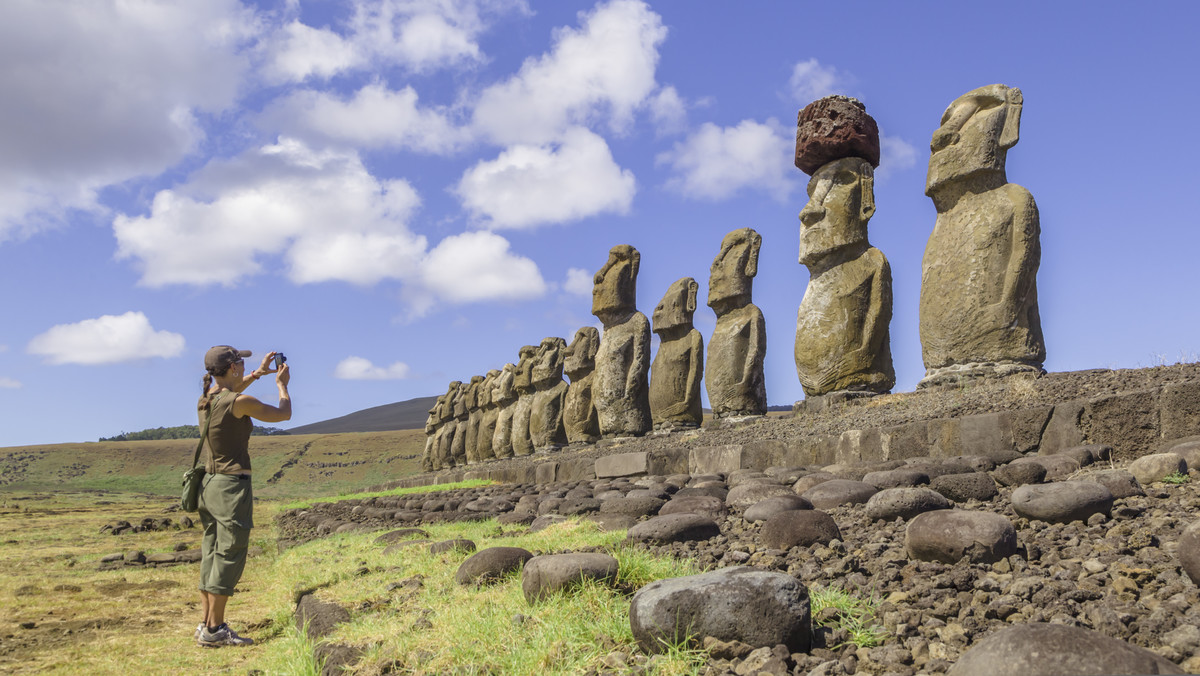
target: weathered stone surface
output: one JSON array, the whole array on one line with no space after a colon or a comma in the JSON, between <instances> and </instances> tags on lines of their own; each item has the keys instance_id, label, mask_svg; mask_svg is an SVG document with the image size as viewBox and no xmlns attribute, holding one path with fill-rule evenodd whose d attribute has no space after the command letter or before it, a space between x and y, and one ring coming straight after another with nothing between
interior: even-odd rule
<instances>
[{"instance_id":1,"label":"weathered stone surface","mask_svg":"<svg viewBox=\"0 0 1200 676\"><path fill-rule=\"evenodd\" d=\"M1043 465L1034 463L1015 463L1011 462L996 469L992 474L996 481L1005 486L1016 486L1039 483L1045 479L1047 472Z\"/></svg>"},{"instance_id":2,"label":"weathered stone surface","mask_svg":"<svg viewBox=\"0 0 1200 676\"><path fill-rule=\"evenodd\" d=\"M479 387L477 395L477 400L481 413L476 440L476 456L479 461L485 461L494 459L493 443L499 412L499 404L492 401L496 385L496 380L501 374L501 370L493 369L488 371Z\"/></svg>"},{"instance_id":3,"label":"weathered stone surface","mask_svg":"<svg viewBox=\"0 0 1200 676\"><path fill-rule=\"evenodd\" d=\"M1046 469L1044 481L1057 481L1065 479L1079 470L1081 466L1078 460L1068 453L1043 456L1030 456L1014 460L1010 465L1031 464L1040 465Z\"/></svg>"},{"instance_id":4,"label":"weathered stone surface","mask_svg":"<svg viewBox=\"0 0 1200 676\"><path fill-rule=\"evenodd\" d=\"M713 520L719 519L727 514L724 498L704 495L689 495L681 496L677 494L660 509L659 515L665 515L689 513L703 516Z\"/></svg>"},{"instance_id":5,"label":"weathered stone surface","mask_svg":"<svg viewBox=\"0 0 1200 676\"><path fill-rule=\"evenodd\" d=\"M522 590L527 601L533 604L559 592L567 591L581 584L586 580L607 583L614 582L617 578L619 566L617 559L609 555L601 553L567 553L536 556L526 562L522 571Z\"/></svg>"},{"instance_id":6,"label":"weathered stone surface","mask_svg":"<svg viewBox=\"0 0 1200 676\"><path fill-rule=\"evenodd\" d=\"M941 509L950 509L952 505L948 499L939 493L929 488L913 487L899 487L885 489L874 495L867 501L865 511L868 519L890 521L898 517L907 520L925 512Z\"/></svg>"},{"instance_id":7,"label":"weathered stone surface","mask_svg":"<svg viewBox=\"0 0 1200 676\"><path fill-rule=\"evenodd\" d=\"M822 483L838 479L834 474L824 471L819 471L804 476L798 479L793 486L793 491L798 494L802 495L812 488Z\"/></svg>"},{"instance_id":8,"label":"weathered stone surface","mask_svg":"<svg viewBox=\"0 0 1200 676\"><path fill-rule=\"evenodd\" d=\"M568 385L563 379L564 364L567 347L565 340L557 337L547 337L541 342L532 360L531 375L533 392L529 429L533 449L538 452L545 452L568 444L563 415L565 408Z\"/></svg>"},{"instance_id":9,"label":"weathered stone surface","mask_svg":"<svg viewBox=\"0 0 1200 676\"><path fill-rule=\"evenodd\" d=\"M676 513L667 515L660 515L638 524L628 531L628 540L650 544L664 544L697 540L707 540L720 534L719 527L711 518L692 513Z\"/></svg>"},{"instance_id":10,"label":"weathered stone surface","mask_svg":"<svg viewBox=\"0 0 1200 676\"><path fill-rule=\"evenodd\" d=\"M1067 523L1073 521L1085 521L1093 514L1110 514L1113 503L1113 496L1105 487L1097 483L1086 481L1067 481L1042 484L1021 486L1014 490L1011 499L1014 511L1022 517L1056 523Z\"/></svg>"},{"instance_id":11,"label":"weathered stone surface","mask_svg":"<svg viewBox=\"0 0 1200 676\"><path fill-rule=\"evenodd\" d=\"M919 387L974 377L1040 371L1046 355L1037 302L1036 276L1040 261L1040 226L1037 207L1028 190L1007 182L1005 171L1006 152L1018 141L1023 98L1019 89L992 84L967 93L952 102L932 140L926 192L939 212L923 258L920 303L920 332L926 375Z\"/></svg>"},{"instance_id":12,"label":"weathered stone surface","mask_svg":"<svg viewBox=\"0 0 1200 676\"><path fill-rule=\"evenodd\" d=\"M425 538L429 537L428 532L420 528L402 528L385 533L377 537L374 541L377 544L391 544L403 540L417 538Z\"/></svg>"},{"instance_id":13,"label":"weathered stone surface","mask_svg":"<svg viewBox=\"0 0 1200 676\"><path fill-rule=\"evenodd\" d=\"M965 502L972 499L983 501L990 500L998 494L998 489L994 480L986 472L972 472L972 473L948 475L934 478L930 484L930 488L936 491L948 499L957 502Z\"/></svg>"},{"instance_id":14,"label":"weathered stone surface","mask_svg":"<svg viewBox=\"0 0 1200 676\"><path fill-rule=\"evenodd\" d=\"M1163 450L1163 452L1175 453L1184 459L1189 469L1200 469L1200 441L1193 440L1167 445Z\"/></svg>"},{"instance_id":15,"label":"weathered stone surface","mask_svg":"<svg viewBox=\"0 0 1200 676\"><path fill-rule=\"evenodd\" d=\"M565 397L563 416L563 423L569 443L593 443L600 438L598 415L592 393L595 375L595 358L598 350L600 339L599 331L594 327L581 327L576 333L572 342L565 351L564 370L571 381Z\"/></svg>"},{"instance_id":16,"label":"weathered stone surface","mask_svg":"<svg viewBox=\"0 0 1200 676\"><path fill-rule=\"evenodd\" d=\"M568 521L567 517L558 514L550 513L546 513L538 516L530 525L529 532L538 532L550 526Z\"/></svg>"},{"instance_id":17,"label":"weathered stone surface","mask_svg":"<svg viewBox=\"0 0 1200 676\"><path fill-rule=\"evenodd\" d=\"M872 165L858 157L834 160L818 169L808 184L809 201L801 212L800 262L808 267L810 278L798 312L794 355L798 376L807 397L817 397L840 391L888 392L896 381L890 353L889 326L892 313L891 270L885 256L868 242L867 225L875 210Z\"/></svg>"},{"instance_id":18,"label":"weathered stone surface","mask_svg":"<svg viewBox=\"0 0 1200 676\"><path fill-rule=\"evenodd\" d=\"M720 474L728 474L743 467L743 446L738 444L689 448L688 470L691 475Z\"/></svg>"},{"instance_id":19,"label":"weathered stone surface","mask_svg":"<svg viewBox=\"0 0 1200 676\"><path fill-rule=\"evenodd\" d=\"M1028 623L1004 629L989 635L961 656L947 672L948 676L1058 676L1066 674L1179 674L1186 673L1170 661L1148 650L1086 628L1046 623Z\"/></svg>"},{"instance_id":20,"label":"weathered stone surface","mask_svg":"<svg viewBox=\"0 0 1200 676\"><path fill-rule=\"evenodd\" d=\"M767 519L762 525L761 536L764 544L770 548L786 550L796 546L805 547L816 543L827 544L835 539L841 539L841 533L832 517L824 511L812 509L781 512Z\"/></svg>"},{"instance_id":21,"label":"weathered stone surface","mask_svg":"<svg viewBox=\"0 0 1200 676\"><path fill-rule=\"evenodd\" d=\"M469 539L457 538L434 543L430 545L429 550L430 554L437 554L456 551L459 552L470 553L476 551L477 545Z\"/></svg>"},{"instance_id":22,"label":"weathered stone surface","mask_svg":"<svg viewBox=\"0 0 1200 676\"><path fill-rule=\"evenodd\" d=\"M697 645L703 637L710 636L722 641L739 641L754 647L784 644L793 652L809 651L811 626L809 592L797 579L783 573L770 572L744 567L731 567L703 574L656 581L640 589L631 600L630 621L633 635L644 651L655 653L663 651L667 645L676 645L686 642Z\"/></svg>"},{"instance_id":23,"label":"weathered stone surface","mask_svg":"<svg viewBox=\"0 0 1200 676\"><path fill-rule=\"evenodd\" d=\"M1200 585L1200 521L1193 523L1184 530L1179 540L1176 554L1181 568L1194 585Z\"/></svg>"},{"instance_id":24,"label":"weathered stone surface","mask_svg":"<svg viewBox=\"0 0 1200 676\"><path fill-rule=\"evenodd\" d=\"M905 536L905 546L910 558L918 560L943 562L953 564L965 556L973 563L992 563L1017 553L1016 531L1011 522L1002 515L986 512L951 509L926 512L915 517L908 523Z\"/></svg>"},{"instance_id":25,"label":"weathered stone surface","mask_svg":"<svg viewBox=\"0 0 1200 676\"><path fill-rule=\"evenodd\" d=\"M460 585L481 584L495 582L507 575L518 570L529 560L533 558L533 554L526 550L518 547L491 547L479 551L464 561L456 571L456 580Z\"/></svg>"},{"instance_id":26,"label":"weathered stone surface","mask_svg":"<svg viewBox=\"0 0 1200 676\"><path fill-rule=\"evenodd\" d=\"M597 524L602 531L611 531L628 530L638 523L638 518L630 514L623 514L595 512L586 515L584 519Z\"/></svg>"},{"instance_id":27,"label":"weathered stone surface","mask_svg":"<svg viewBox=\"0 0 1200 676\"><path fill-rule=\"evenodd\" d=\"M753 522L764 521L782 512L798 510L808 510L813 509L812 503L797 495L792 494L788 495L779 495L766 498L746 508L743 517L746 521Z\"/></svg>"},{"instance_id":28,"label":"weathered stone surface","mask_svg":"<svg viewBox=\"0 0 1200 676\"><path fill-rule=\"evenodd\" d=\"M642 497L626 497L603 500L601 504L600 512L607 514L626 514L634 517L653 516L658 514L667 501L656 497L646 496Z\"/></svg>"},{"instance_id":29,"label":"weathered stone surface","mask_svg":"<svg viewBox=\"0 0 1200 676\"><path fill-rule=\"evenodd\" d=\"M532 412L533 400L532 367L538 350L538 346L526 345L519 349L519 360L516 366L513 385L518 397L513 408L511 442L515 456L525 456L533 453L533 444L530 434L530 424Z\"/></svg>"},{"instance_id":30,"label":"weathered stone surface","mask_svg":"<svg viewBox=\"0 0 1200 676\"><path fill-rule=\"evenodd\" d=\"M492 450L495 458L502 459L513 457L514 453L512 441L513 427L513 417L518 394L514 386L516 374L516 364L506 363L495 378L492 395L492 399L497 408L496 419L492 444Z\"/></svg>"},{"instance_id":31,"label":"weathered stone surface","mask_svg":"<svg viewBox=\"0 0 1200 676\"><path fill-rule=\"evenodd\" d=\"M609 478L640 476L647 474L649 463L649 455L645 452L634 452L609 455L597 458L595 462L596 477L602 479Z\"/></svg>"},{"instance_id":32,"label":"weathered stone surface","mask_svg":"<svg viewBox=\"0 0 1200 676\"><path fill-rule=\"evenodd\" d=\"M702 334L694 329L692 319L696 308L697 282L689 277L678 279L671 286L653 312L653 331L660 336L660 345L651 368L650 383L650 406L655 429L696 428L702 423L701 386L703 379L704 355Z\"/></svg>"},{"instance_id":33,"label":"weathered stone surface","mask_svg":"<svg viewBox=\"0 0 1200 676\"><path fill-rule=\"evenodd\" d=\"M869 472L863 476L862 480L881 490L887 488L916 486L930 483L930 476L923 472L911 469L897 468L898 469Z\"/></svg>"},{"instance_id":34,"label":"weathered stone surface","mask_svg":"<svg viewBox=\"0 0 1200 676\"><path fill-rule=\"evenodd\" d=\"M1086 480L1093 481L1107 488L1115 499L1137 496L1144 496L1145 492L1142 486L1130 471L1122 469L1111 469L1087 474L1080 478Z\"/></svg>"},{"instance_id":35,"label":"weathered stone surface","mask_svg":"<svg viewBox=\"0 0 1200 676\"><path fill-rule=\"evenodd\" d=\"M478 433L483 414L480 402L480 390L484 382L484 376L472 376L465 389L464 404L467 410L468 418L464 442L465 459L467 464L474 464L479 462L478 449Z\"/></svg>"},{"instance_id":36,"label":"weathered stone surface","mask_svg":"<svg viewBox=\"0 0 1200 676\"><path fill-rule=\"evenodd\" d=\"M630 245L619 245L610 250L608 261L594 277L593 302L592 312L604 325L596 358L593 398L597 409L601 436L639 436L651 430L648 377L650 365L650 326L646 316L636 310L636 281L641 255Z\"/></svg>"},{"instance_id":37,"label":"weathered stone surface","mask_svg":"<svg viewBox=\"0 0 1200 676\"><path fill-rule=\"evenodd\" d=\"M319 600L313 594L305 594L300 598L294 613L297 628L305 632L310 640L317 640L333 632L337 625L347 622L351 619L349 612L339 605L329 602Z\"/></svg>"},{"instance_id":38,"label":"weathered stone surface","mask_svg":"<svg viewBox=\"0 0 1200 676\"><path fill-rule=\"evenodd\" d=\"M1159 401L1159 416L1162 438L1173 439L1200 434L1200 383L1194 382L1168 384L1163 387ZM1195 466L1189 462L1189 467Z\"/></svg>"},{"instance_id":39,"label":"weathered stone surface","mask_svg":"<svg viewBox=\"0 0 1200 676\"><path fill-rule=\"evenodd\" d=\"M816 509L829 509L841 505L866 503L879 489L865 482L843 479L836 479L820 483L805 491L800 495L811 502Z\"/></svg>"},{"instance_id":40,"label":"weathered stone surface","mask_svg":"<svg viewBox=\"0 0 1200 676\"><path fill-rule=\"evenodd\" d=\"M705 383L714 417L732 417L765 414L767 403L763 365L766 349L765 319L760 309L751 302L753 278L757 275L758 256L761 245L761 235L749 228L742 228L726 235L710 270L708 305L717 315L716 327L709 343Z\"/></svg>"},{"instance_id":41,"label":"weathered stone surface","mask_svg":"<svg viewBox=\"0 0 1200 676\"><path fill-rule=\"evenodd\" d=\"M726 498L726 505L731 508L744 509L753 505L765 499L776 496L791 496L796 495L790 486L780 484L774 479L763 477L763 482L750 482L742 483L730 489Z\"/></svg>"},{"instance_id":42,"label":"weathered stone surface","mask_svg":"<svg viewBox=\"0 0 1200 676\"><path fill-rule=\"evenodd\" d=\"M1168 475L1175 473L1188 473L1188 464L1182 457L1175 453L1158 453L1143 456L1136 459L1128 465L1128 470L1137 480L1141 485L1147 485L1161 480Z\"/></svg>"},{"instance_id":43,"label":"weathered stone surface","mask_svg":"<svg viewBox=\"0 0 1200 676\"><path fill-rule=\"evenodd\" d=\"M866 113L865 105L856 99L834 94L817 100L809 104L798 113L795 155L795 166L811 176L824 165L835 160L852 157L864 159L872 167L878 167L880 160L880 145L878 127L874 119Z\"/></svg>"}]
</instances>

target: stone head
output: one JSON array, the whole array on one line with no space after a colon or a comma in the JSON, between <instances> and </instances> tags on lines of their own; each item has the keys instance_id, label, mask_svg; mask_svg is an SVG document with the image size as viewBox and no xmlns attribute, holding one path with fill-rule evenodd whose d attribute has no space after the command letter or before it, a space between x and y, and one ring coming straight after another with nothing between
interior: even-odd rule
<instances>
[{"instance_id":1,"label":"stone head","mask_svg":"<svg viewBox=\"0 0 1200 676\"><path fill-rule=\"evenodd\" d=\"M464 387L465 393L464 398L465 404L469 410L473 410L479 406L479 395L480 387L485 377L479 375L471 376L470 382Z\"/></svg>"},{"instance_id":2,"label":"stone head","mask_svg":"<svg viewBox=\"0 0 1200 676\"><path fill-rule=\"evenodd\" d=\"M829 254L850 245L867 241L867 225L875 210L873 187L873 168L868 161L855 157L850 157L826 163L812 175L807 188L809 200L798 216L801 221L799 262L806 265L817 261Z\"/></svg>"},{"instance_id":3,"label":"stone head","mask_svg":"<svg viewBox=\"0 0 1200 676\"><path fill-rule=\"evenodd\" d=\"M532 384L531 373L538 351L538 346L528 345L520 347L519 354L519 360L516 366L514 386L522 390L529 388Z\"/></svg>"},{"instance_id":4,"label":"stone head","mask_svg":"<svg viewBox=\"0 0 1200 676\"><path fill-rule=\"evenodd\" d=\"M434 425L440 420L440 412L444 404L445 396L440 394L436 399L431 409L429 409L426 423L427 427Z\"/></svg>"},{"instance_id":5,"label":"stone head","mask_svg":"<svg viewBox=\"0 0 1200 676\"><path fill-rule=\"evenodd\" d=\"M559 337L548 337L543 340L539 346L537 355L533 361L532 380L535 385L552 385L562 380L564 364L564 352L567 346L565 340Z\"/></svg>"},{"instance_id":6,"label":"stone head","mask_svg":"<svg viewBox=\"0 0 1200 676\"><path fill-rule=\"evenodd\" d=\"M761 245L761 236L751 228L744 228L728 233L723 239L720 252L714 260L710 272L708 304L719 315L726 311L740 307L750 302L753 278L757 273L758 256Z\"/></svg>"},{"instance_id":7,"label":"stone head","mask_svg":"<svg viewBox=\"0 0 1200 676\"><path fill-rule=\"evenodd\" d=\"M600 337L597 328L590 326L581 328L577 331L571 344L564 351L564 368L568 376L575 380L591 371L595 368L595 358L598 351Z\"/></svg>"},{"instance_id":8,"label":"stone head","mask_svg":"<svg viewBox=\"0 0 1200 676\"><path fill-rule=\"evenodd\" d=\"M1003 176L1007 150L1017 143L1023 100L1021 89L995 84L976 89L961 96L949 105L942 117L940 125L933 135L931 143L931 155L927 177L926 195L930 194L948 182L981 174L994 173Z\"/></svg>"},{"instance_id":9,"label":"stone head","mask_svg":"<svg viewBox=\"0 0 1200 676\"><path fill-rule=\"evenodd\" d=\"M461 385L461 381L452 381L449 385L447 391L439 400L442 403L439 412L440 419L447 420L453 417L455 402L458 395L458 390Z\"/></svg>"},{"instance_id":10,"label":"stone head","mask_svg":"<svg viewBox=\"0 0 1200 676\"><path fill-rule=\"evenodd\" d=\"M697 304L698 284L693 278L685 277L674 282L668 289L664 296L656 307L653 314L653 331L660 334L676 327L684 327L691 328Z\"/></svg>"},{"instance_id":11,"label":"stone head","mask_svg":"<svg viewBox=\"0 0 1200 676\"><path fill-rule=\"evenodd\" d=\"M492 403L492 392L495 385L496 377L500 374L500 370L490 369L483 378L483 382L479 385L478 398L478 404L481 408L488 406Z\"/></svg>"},{"instance_id":12,"label":"stone head","mask_svg":"<svg viewBox=\"0 0 1200 676\"><path fill-rule=\"evenodd\" d=\"M640 253L630 245L618 245L611 249L606 264L594 275L593 301L592 314L599 318L605 325L619 320L636 310L636 280L640 263Z\"/></svg>"}]
</instances>

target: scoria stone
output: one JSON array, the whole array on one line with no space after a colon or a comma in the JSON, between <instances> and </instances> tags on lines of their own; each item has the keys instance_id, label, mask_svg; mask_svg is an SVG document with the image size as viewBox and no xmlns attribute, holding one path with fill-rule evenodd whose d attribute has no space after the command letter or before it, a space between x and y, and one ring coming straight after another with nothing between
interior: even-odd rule
<instances>
[{"instance_id":1,"label":"scoria stone","mask_svg":"<svg viewBox=\"0 0 1200 676\"><path fill-rule=\"evenodd\" d=\"M834 160L850 157L857 157L867 161L873 167L878 167L880 160L880 145L878 128L874 119L866 113L865 105L856 99L839 95L832 95L812 102L799 112L797 122L795 166L811 176L822 166Z\"/></svg>"}]
</instances>

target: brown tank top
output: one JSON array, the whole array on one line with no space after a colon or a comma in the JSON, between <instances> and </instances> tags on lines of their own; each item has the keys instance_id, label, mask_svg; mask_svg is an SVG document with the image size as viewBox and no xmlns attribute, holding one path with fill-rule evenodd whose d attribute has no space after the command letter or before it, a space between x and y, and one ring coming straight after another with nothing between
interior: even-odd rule
<instances>
[{"instance_id":1,"label":"brown tank top","mask_svg":"<svg viewBox=\"0 0 1200 676\"><path fill-rule=\"evenodd\" d=\"M253 426L252 420L248 415L238 419L232 412L233 404L238 395L230 390L225 390L213 396L210 402L211 419L207 437L206 471L210 473L234 474L251 470L248 446ZM202 431L205 421L205 409L199 409L199 420Z\"/></svg>"}]
</instances>

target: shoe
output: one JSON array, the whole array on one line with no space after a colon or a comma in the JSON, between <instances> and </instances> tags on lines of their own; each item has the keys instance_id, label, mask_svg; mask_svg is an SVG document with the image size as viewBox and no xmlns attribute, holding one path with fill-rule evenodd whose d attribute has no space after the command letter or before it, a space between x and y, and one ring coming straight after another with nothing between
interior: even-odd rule
<instances>
[{"instance_id":1,"label":"shoe","mask_svg":"<svg viewBox=\"0 0 1200 676\"><path fill-rule=\"evenodd\" d=\"M199 641L201 636L202 631L205 629L205 624L202 622L198 624L194 634L195 641Z\"/></svg>"},{"instance_id":2,"label":"shoe","mask_svg":"<svg viewBox=\"0 0 1200 676\"><path fill-rule=\"evenodd\" d=\"M202 628L197 642L202 646L208 647L241 646L251 645L255 642L247 637L241 637L224 623L214 632L209 632L207 627Z\"/></svg>"}]
</instances>

